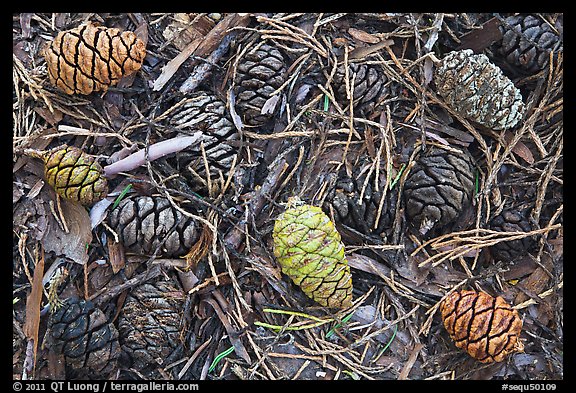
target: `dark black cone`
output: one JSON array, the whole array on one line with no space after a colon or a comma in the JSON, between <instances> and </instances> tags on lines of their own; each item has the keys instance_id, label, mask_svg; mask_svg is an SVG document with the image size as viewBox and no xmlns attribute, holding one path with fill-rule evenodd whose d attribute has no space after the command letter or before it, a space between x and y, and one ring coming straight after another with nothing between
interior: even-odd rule
<instances>
[{"instance_id":1,"label":"dark black cone","mask_svg":"<svg viewBox=\"0 0 576 393\"><path fill-rule=\"evenodd\" d=\"M505 209L490 221L490 229L502 232L528 232L532 230L531 226L528 219L529 209ZM534 237L522 237L524 238L503 242L497 243L490 248L492 255L497 259L506 262L510 262L517 258L525 255L534 249L536 245L536 241Z\"/></svg>"},{"instance_id":2,"label":"dark black cone","mask_svg":"<svg viewBox=\"0 0 576 393\"><path fill-rule=\"evenodd\" d=\"M503 36L501 43L497 47L497 52L509 64L527 73L534 73L539 71L548 65L551 51L557 52L563 50L563 37L550 23L535 15L518 15L506 18L502 24L501 29ZM562 17L557 21L560 27L562 24Z\"/></svg>"},{"instance_id":3,"label":"dark black cone","mask_svg":"<svg viewBox=\"0 0 576 393\"><path fill-rule=\"evenodd\" d=\"M120 349L118 341L118 332L114 326L109 323L104 313L91 302L76 298L71 298L66 300L60 308L48 318L48 329L47 346L56 353L64 355L67 373L73 378L84 379L107 379L116 369L116 364L120 354Z\"/></svg>"},{"instance_id":4,"label":"dark black cone","mask_svg":"<svg viewBox=\"0 0 576 393\"><path fill-rule=\"evenodd\" d=\"M244 123L251 126L262 126L277 114L281 105L279 95L273 98L272 94L283 85L287 77L285 60L278 47L265 43L248 51L238 62L234 79L236 100L235 108ZM277 102L272 104L271 99Z\"/></svg>"},{"instance_id":5,"label":"dark black cone","mask_svg":"<svg viewBox=\"0 0 576 393\"><path fill-rule=\"evenodd\" d=\"M407 176L404 186L404 197L406 205L406 214L409 221L421 234L425 235L432 229L440 228L452 223L470 203L474 192L474 168L472 160L468 153L457 153L436 147L431 147L425 153L421 154Z\"/></svg>"}]
</instances>

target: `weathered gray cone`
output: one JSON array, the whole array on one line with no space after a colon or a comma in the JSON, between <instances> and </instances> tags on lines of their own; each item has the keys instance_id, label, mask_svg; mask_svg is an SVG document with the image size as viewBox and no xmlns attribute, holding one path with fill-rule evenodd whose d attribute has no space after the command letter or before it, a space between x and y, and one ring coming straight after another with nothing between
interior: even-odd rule
<instances>
[{"instance_id":1,"label":"weathered gray cone","mask_svg":"<svg viewBox=\"0 0 576 393\"><path fill-rule=\"evenodd\" d=\"M490 229L502 232L528 232L532 229L529 222L528 217L529 209L524 209L520 210L514 209L505 209L490 221ZM508 262L525 255L536 247L536 240L532 237L525 237L520 239L497 243L490 248L492 255L497 259Z\"/></svg>"},{"instance_id":2,"label":"weathered gray cone","mask_svg":"<svg viewBox=\"0 0 576 393\"><path fill-rule=\"evenodd\" d=\"M470 204L474 189L474 168L472 158L465 152L457 153L436 147L430 147L425 153L421 154L407 176L404 186L404 197L406 205L406 214L409 221L423 235L427 234L430 230L440 228L452 223L460 214L464 208Z\"/></svg>"},{"instance_id":3,"label":"weathered gray cone","mask_svg":"<svg viewBox=\"0 0 576 393\"><path fill-rule=\"evenodd\" d=\"M244 124L255 126L261 126L267 123L278 111L281 105L280 100L280 95L272 96L272 93L282 86L287 79L287 68L283 57L279 49L269 43L264 43L249 50L238 62L234 82L235 86L234 91L236 95L236 110L241 117Z\"/></svg>"},{"instance_id":4,"label":"weathered gray cone","mask_svg":"<svg viewBox=\"0 0 576 393\"><path fill-rule=\"evenodd\" d=\"M524 114L525 108L520 91L514 85L510 79L503 74L501 69L489 61L488 57L483 54L474 54L471 49L449 52L441 61L435 72L435 82L438 92L457 113L466 118L477 122L489 128L496 130L508 129L518 124Z\"/></svg>"},{"instance_id":5,"label":"weathered gray cone","mask_svg":"<svg viewBox=\"0 0 576 393\"><path fill-rule=\"evenodd\" d=\"M76 298L71 298L66 300L58 310L50 315L48 322L48 329L47 346L56 353L64 355L67 375L73 378L84 379L107 379L112 372L116 370L116 364L120 354L120 349L118 339L118 332L114 326L109 323L104 313L91 302Z\"/></svg>"},{"instance_id":6,"label":"weathered gray cone","mask_svg":"<svg viewBox=\"0 0 576 393\"><path fill-rule=\"evenodd\" d=\"M500 28L503 34L502 40L497 47L497 53L504 58L510 64L528 73L534 73L544 68L548 65L551 51L559 52L563 50L563 37L550 24L539 17L534 15L517 15L506 18L503 24ZM562 26L562 18L558 18L557 25Z\"/></svg>"},{"instance_id":7,"label":"weathered gray cone","mask_svg":"<svg viewBox=\"0 0 576 393\"><path fill-rule=\"evenodd\" d=\"M123 354L122 360L126 361L131 367L148 377L154 377L154 370L168 364L164 363L180 344L180 335L182 320L182 310L184 306L185 294L181 289L175 286L173 280L162 279L152 283L145 283L133 289L128 295L118 319L119 338Z\"/></svg>"},{"instance_id":8,"label":"weathered gray cone","mask_svg":"<svg viewBox=\"0 0 576 393\"><path fill-rule=\"evenodd\" d=\"M171 205L170 201L163 197L137 196L122 200L115 209L111 211L108 220L110 227L114 229L119 236L121 241L126 249L132 252L151 255L160 247L159 255L166 257L184 256L198 240L201 232L199 225L192 218L185 216Z\"/></svg>"},{"instance_id":9,"label":"weathered gray cone","mask_svg":"<svg viewBox=\"0 0 576 393\"><path fill-rule=\"evenodd\" d=\"M377 65L354 63L349 63L348 72L349 83L354 82L351 86L353 90L354 107L368 114L391 93L387 85L388 80L385 74ZM346 83L346 71L343 63L336 70L333 83L336 89L337 98L342 105L348 105L349 99L347 96Z\"/></svg>"},{"instance_id":10,"label":"weathered gray cone","mask_svg":"<svg viewBox=\"0 0 576 393\"><path fill-rule=\"evenodd\" d=\"M176 158L179 163L179 167L185 171L184 175L190 173L195 183L204 186L207 181L206 164L203 158L202 144L205 152L210 176L212 182L218 182L219 179L226 180L239 148L233 143L239 139L239 135L226 111L226 104L212 93L197 91L186 98L170 116L170 124L182 134L189 135L202 130L202 135L198 142L178 154Z\"/></svg>"}]
</instances>

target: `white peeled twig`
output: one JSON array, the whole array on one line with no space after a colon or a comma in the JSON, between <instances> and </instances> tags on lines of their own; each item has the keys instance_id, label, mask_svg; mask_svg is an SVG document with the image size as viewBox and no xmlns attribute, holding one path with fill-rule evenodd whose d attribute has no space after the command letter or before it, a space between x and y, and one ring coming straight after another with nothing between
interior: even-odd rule
<instances>
[{"instance_id":1,"label":"white peeled twig","mask_svg":"<svg viewBox=\"0 0 576 393\"><path fill-rule=\"evenodd\" d=\"M103 169L105 177L111 177L121 172L128 172L140 166L145 165L147 161L152 161L172 153L180 151L197 142L202 135L202 131L198 131L193 134L194 135L182 137L182 136L169 139L148 146L148 157L146 157L146 149L142 149L118 161L104 167Z\"/></svg>"}]
</instances>

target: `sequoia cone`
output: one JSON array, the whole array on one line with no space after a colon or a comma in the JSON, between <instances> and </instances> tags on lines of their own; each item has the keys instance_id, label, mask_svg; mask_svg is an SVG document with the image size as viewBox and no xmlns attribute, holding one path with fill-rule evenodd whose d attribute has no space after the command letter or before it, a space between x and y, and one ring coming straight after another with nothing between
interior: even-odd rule
<instances>
[{"instance_id":1,"label":"sequoia cone","mask_svg":"<svg viewBox=\"0 0 576 393\"><path fill-rule=\"evenodd\" d=\"M184 134L188 135L201 130L202 134L198 142L176 155L179 167L185 170L184 174L192 173L195 189L198 189L207 182L206 165L203 158L201 146L203 144L211 180L213 183L221 180L222 184L226 180L239 148L233 144L239 139L239 135L226 111L226 104L212 93L198 91L191 94L170 116L170 124Z\"/></svg>"},{"instance_id":2,"label":"sequoia cone","mask_svg":"<svg viewBox=\"0 0 576 393\"><path fill-rule=\"evenodd\" d=\"M344 247L340 235L329 218L319 207L304 204L299 206L290 207L276 219L273 232L274 254L281 266L283 272L289 276L295 284L299 286L307 296L324 306L339 308L345 308L350 306L352 301L352 279L350 271L344 252Z\"/></svg>"},{"instance_id":3,"label":"sequoia cone","mask_svg":"<svg viewBox=\"0 0 576 393\"><path fill-rule=\"evenodd\" d=\"M451 293L442 303L440 308L444 326L457 347L465 350L474 358L484 363L495 362L500 362L510 353L523 351L523 345L519 338L522 327L522 322L517 311L510 306L504 299L499 296L495 298L483 292L465 290Z\"/></svg>"},{"instance_id":4,"label":"sequoia cone","mask_svg":"<svg viewBox=\"0 0 576 393\"><path fill-rule=\"evenodd\" d=\"M558 52L563 50L563 40L562 33L557 31L547 22L537 16L528 14L529 15L517 15L506 18L501 29L503 36L502 40L497 47L497 53L505 58L506 62L527 73L534 73L544 68L548 65L551 51ZM557 18L557 27L561 27L563 18Z\"/></svg>"},{"instance_id":5,"label":"sequoia cone","mask_svg":"<svg viewBox=\"0 0 576 393\"><path fill-rule=\"evenodd\" d=\"M474 190L474 176L472 159L466 152L458 153L435 147L431 147L419 156L414 166L407 176L404 186L404 194L406 205L406 213L409 221L424 235L433 228L440 228L453 222L471 201Z\"/></svg>"},{"instance_id":6,"label":"sequoia cone","mask_svg":"<svg viewBox=\"0 0 576 393\"><path fill-rule=\"evenodd\" d=\"M474 54L471 49L449 52L442 60L435 72L435 81L438 92L446 101L454 111L464 117L477 122L489 128L500 130L514 127L522 118L525 108L520 91L514 85L510 79L503 74L501 69L490 62L487 56L483 54Z\"/></svg>"},{"instance_id":7,"label":"sequoia cone","mask_svg":"<svg viewBox=\"0 0 576 393\"><path fill-rule=\"evenodd\" d=\"M176 287L172 280L162 279L151 283L145 283L133 289L128 295L118 319L118 326L121 348L131 367L150 377L154 376L154 367L166 366L166 360L178 346L180 342L180 334L185 295L181 289Z\"/></svg>"},{"instance_id":8,"label":"sequoia cone","mask_svg":"<svg viewBox=\"0 0 576 393\"><path fill-rule=\"evenodd\" d=\"M183 214L171 205L170 201L163 197L138 196L122 200L115 209L111 211L108 220L109 225L117 232L125 248L136 253L151 254L160 246L160 255L167 257L184 256L198 240L200 235L198 223Z\"/></svg>"},{"instance_id":9,"label":"sequoia cone","mask_svg":"<svg viewBox=\"0 0 576 393\"><path fill-rule=\"evenodd\" d=\"M272 93L282 86L287 79L285 59L279 49L272 45L265 43L249 51L239 60L234 81L236 97L236 108L244 123L253 126L261 126L267 123L278 111L281 103L271 105L269 101L272 97ZM269 108L264 107L268 103Z\"/></svg>"},{"instance_id":10,"label":"sequoia cone","mask_svg":"<svg viewBox=\"0 0 576 393\"><path fill-rule=\"evenodd\" d=\"M71 146L65 146L46 152L42 157L45 164L45 176L47 181L61 197L71 200L79 202L83 205L88 206L105 197L108 192L108 187L107 182L103 175L102 167L90 156L78 148Z\"/></svg>"},{"instance_id":11,"label":"sequoia cone","mask_svg":"<svg viewBox=\"0 0 576 393\"><path fill-rule=\"evenodd\" d=\"M116 363L120 354L120 349L118 341L118 332L113 324L109 323L104 313L91 302L76 298L71 298L66 300L60 308L48 318L48 331L47 344L55 353L64 355L66 366L72 376L82 379L107 379L116 369Z\"/></svg>"},{"instance_id":12,"label":"sequoia cone","mask_svg":"<svg viewBox=\"0 0 576 393\"><path fill-rule=\"evenodd\" d=\"M73 29L61 32L44 48L43 53L46 60L49 77L52 84L68 94L89 94L95 91L106 91L108 87L116 84L122 77L132 74L141 68L146 52L145 43L132 32L102 26L98 26L90 21Z\"/></svg>"}]
</instances>

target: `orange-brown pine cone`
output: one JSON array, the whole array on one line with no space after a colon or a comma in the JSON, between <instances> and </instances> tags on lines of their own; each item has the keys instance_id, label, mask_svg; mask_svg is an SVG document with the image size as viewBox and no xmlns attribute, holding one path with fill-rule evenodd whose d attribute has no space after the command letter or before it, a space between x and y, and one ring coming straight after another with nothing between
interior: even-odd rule
<instances>
[{"instance_id":1,"label":"orange-brown pine cone","mask_svg":"<svg viewBox=\"0 0 576 393\"><path fill-rule=\"evenodd\" d=\"M523 345L519 338L522 327L522 322L517 311L513 309L501 296L495 298L483 292L469 291L465 290L458 292L454 292L443 301L440 308L444 325L457 347L465 350L473 357L483 363L500 362L510 353L523 351Z\"/></svg>"},{"instance_id":2,"label":"orange-brown pine cone","mask_svg":"<svg viewBox=\"0 0 576 393\"><path fill-rule=\"evenodd\" d=\"M88 22L76 28L59 33L54 40L48 43L44 49L43 53L46 60L50 82L68 94L89 94L95 91L106 91L108 87L116 84L120 78L132 74L140 69L146 53L145 43L129 30L123 32L116 28L109 28Z\"/></svg>"}]
</instances>

